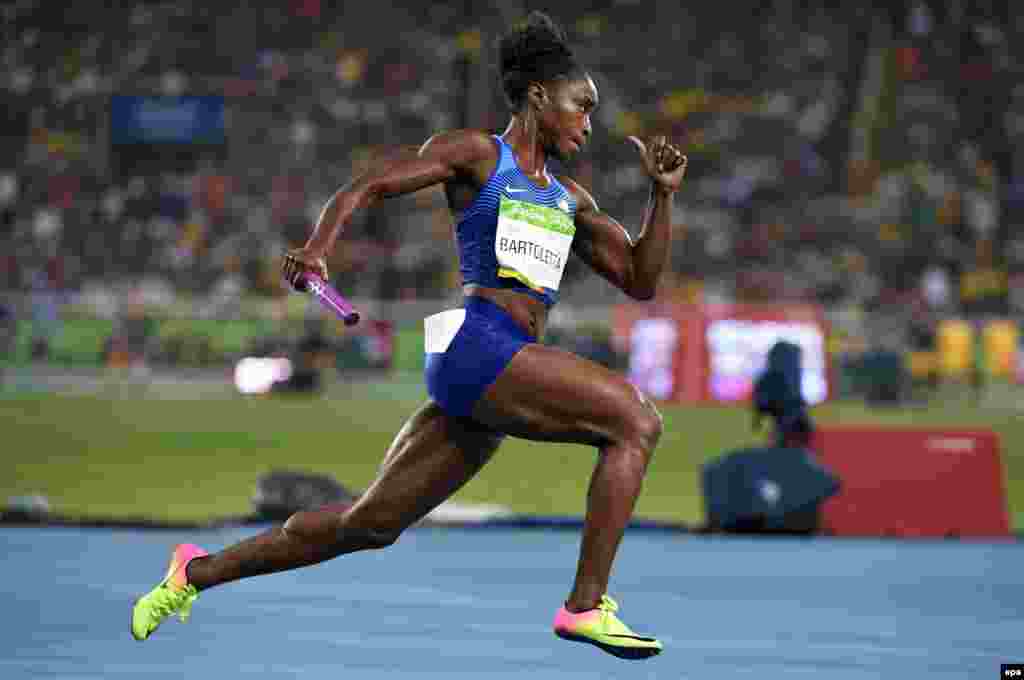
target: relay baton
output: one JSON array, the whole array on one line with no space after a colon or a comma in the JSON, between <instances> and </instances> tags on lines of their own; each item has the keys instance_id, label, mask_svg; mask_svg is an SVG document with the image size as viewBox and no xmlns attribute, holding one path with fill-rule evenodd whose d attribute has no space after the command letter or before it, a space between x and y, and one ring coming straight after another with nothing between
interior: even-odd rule
<instances>
[{"instance_id":1,"label":"relay baton","mask_svg":"<svg viewBox=\"0 0 1024 680\"><path fill-rule=\"evenodd\" d=\"M344 298L341 294L317 274L310 272L301 272L298 278L304 290L314 296L321 305L332 312L348 326L355 325L360 319L360 315L349 301Z\"/></svg>"}]
</instances>

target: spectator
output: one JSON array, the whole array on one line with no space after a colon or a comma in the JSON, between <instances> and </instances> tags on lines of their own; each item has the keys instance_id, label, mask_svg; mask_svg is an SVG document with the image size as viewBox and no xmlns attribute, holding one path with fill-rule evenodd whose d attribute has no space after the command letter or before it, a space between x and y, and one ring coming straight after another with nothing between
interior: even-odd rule
<instances>
[{"instance_id":1,"label":"spectator","mask_svg":"<svg viewBox=\"0 0 1024 680\"><path fill-rule=\"evenodd\" d=\"M755 428L759 427L762 416L766 415L772 418L774 425L774 445L778 447L792 447L805 448L809 446L814 426L802 393L802 374L801 359L802 351L798 345L785 341L779 341L770 350L767 357L765 369L755 382L753 403Z\"/></svg>"}]
</instances>

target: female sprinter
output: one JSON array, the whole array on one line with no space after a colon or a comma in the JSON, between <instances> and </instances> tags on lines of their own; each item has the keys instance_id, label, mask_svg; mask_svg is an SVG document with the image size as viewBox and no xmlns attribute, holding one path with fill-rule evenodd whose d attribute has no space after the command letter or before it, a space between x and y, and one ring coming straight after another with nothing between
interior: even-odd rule
<instances>
[{"instance_id":1,"label":"female sprinter","mask_svg":"<svg viewBox=\"0 0 1024 680\"><path fill-rule=\"evenodd\" d=\"M464 306L426 319L426 382L431 399L401 428L382 464L377 478L351 508L297 512L285 524L211 555L194 545L176 546L165 581L135 603L131 630L137 639L146 639L166 616L177 612L184 620L200 590L241 578L307 566L351 552L390 546L408 528L460 488L484 466L506 435L541 441L580 443L598 448L600 454L590 483L580 556L573 587L553 623L557 636L593 644L621 658L647 658L662 651L660 641L634 633L616 617L617 604L606 594L612 564L663 426L655 406L619 374L567 352L540 344L549 310L556 301L562 272L570 250L633 299L652 299L669 250L672 198L683 178L687 159L662 137L646 143L630 137L651 180L649 205L636 243L622 226L599 210L593 198L571 179L549 175L545 163L549 155L566 159L582 147L591 133L590 117L599 100L595 85L567 47L563 33L544 14L532 13L525 25L503 38L500 47L503 87L514 113L503 136L464 130L435 135L411 158L375 167L337 192L326 205L306 245L285 255L283 273L294 286L303 270L327 275L325 259L354 212L379 200L442 183L457 223L456 237L463 280Z\"/></svg>"}]
</instances>

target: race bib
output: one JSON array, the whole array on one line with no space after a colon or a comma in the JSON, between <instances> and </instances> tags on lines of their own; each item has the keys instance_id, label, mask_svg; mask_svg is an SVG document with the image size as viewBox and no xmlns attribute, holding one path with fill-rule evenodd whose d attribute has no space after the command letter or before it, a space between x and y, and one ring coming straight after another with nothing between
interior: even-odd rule
<instances>
[{"instance_id":1,"label":"race bib","mask_svg":"<svg viewBox=\"0 0 1024 680\"><path fill-rule=\"evenodd\" d=\"M502 196L499 209L495 243L499 277L514 278L532 288L558 290L575 232L575 228L567 200L561 199L559 208L552 208L515 200Z\"/></svg>"}]
</instances>

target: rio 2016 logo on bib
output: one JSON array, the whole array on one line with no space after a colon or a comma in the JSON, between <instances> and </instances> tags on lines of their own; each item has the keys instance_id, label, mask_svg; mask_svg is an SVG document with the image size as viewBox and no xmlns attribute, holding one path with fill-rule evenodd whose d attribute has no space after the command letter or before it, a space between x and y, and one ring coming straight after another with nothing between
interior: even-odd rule
<instances>
[{"instance_id":1,"label":"rio 2016 logo on bib","mask_svg":"<svg viewBox=\"0 0 1024 680\"><path fill-rule=\"evenodd\" d=\"M495 252L498 264L498 276L517 279L534 289L558 290L575 232L575 226L568 209L568 202L563 199L560 203L561 210L516 200L503 196L500 203L495 242Z\"/></svg>"}]
</instances>

